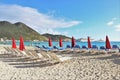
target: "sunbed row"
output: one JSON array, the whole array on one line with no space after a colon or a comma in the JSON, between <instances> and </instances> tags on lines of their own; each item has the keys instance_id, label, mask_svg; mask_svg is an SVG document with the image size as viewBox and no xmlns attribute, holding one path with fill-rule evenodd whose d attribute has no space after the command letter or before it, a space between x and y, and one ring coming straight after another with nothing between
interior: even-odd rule
<instances>
[{"instance_id":1,"label":"sunbed row","mask_svg":"<svg viewBox=\"0 0 120 80\"><path fill-rule=\"evenodd\" d=\"M43 61L48 61L54 64L57 63L58 63L62 62L56 54L54 53L42 51L40 49L36 50L28 50L26 49L22 51L18 49L19 48L14 49L10 47L4 47L5 51L4 53L8 55L8 56L11 55L16 57L20 57L22 60L22 58L26 58L25 62L26 61L40 61L38 60L42 61L45 60ZM39 53L38 54L38 52L39 52Z\"/></svg>"},{"instance_id":2,"label":"sunbed row","mask_svg":"<svg viewBox=\"0 0 120 80\"><path fill-rule=\"evenodd\" d=\"M107 49L103 46L97 47L99 46L93 45L92 44L92 48L88 48L85 46L83 45L81 48L79 45L75 45L74 47L69 46L71 45L66 45L66 48L61 48L63 47L59 48L56 46L51 47L47 47L43 45L41 46L43 47L36 46L36 47L44 49L49 51L50 50L56 49L59 50L63 50L69 48L76 49L74 48L83 49L96 49L105 50ZM119 46L115 45L114 46L113 44L111 49L120 49Z\"/></svg>"},{"instance_id":3,"label":"sunbed row","mask_svg":"<svg viewBox=\"0 0 120 80\"><path fill-rule=\"evenodd\" d=\"M53 50L60 51L65 51L69 49L70 50L72 51L75 50L73 51L77 50L83 52L92 52L90 53L95 52L100 52L98 53L102 52L106 53L110 53L114 52L112 53L119 52L120 52L120 48L116 45L112 45L112 48L111 49L107 49L103 46L100 46L99 49L96 45L92 45L92 48L88 48L85 46L80 47L79 45L74 45L76 46L72 47L69 45L66 46L66 48L59 48L55 46L51 47L53 48L49 47L45 47L44 44L42 47L36 46L36 47L46 51L55 51Z\"/></svg>"}]
</instances>

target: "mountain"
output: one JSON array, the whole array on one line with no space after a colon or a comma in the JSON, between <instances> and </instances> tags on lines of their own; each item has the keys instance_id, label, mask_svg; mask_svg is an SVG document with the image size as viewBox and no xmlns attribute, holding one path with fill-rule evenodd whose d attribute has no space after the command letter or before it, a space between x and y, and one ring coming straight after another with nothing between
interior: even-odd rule
<instances>
[{"instance_id":1,"label":"mountain","mask_svg":"<svg viewBox=\"0 0 120 80\"><path fill-rule=\"evenodd\" d=\"M53 41L59 41L59 38L62 38L63 41L71 41L71 38L63 35L56 35L45 33L47 34L42 34L42 36L44 36L48 38L50 37Z\"/></svg>"},{"instance_id":2,"label":"mountain","mask_svg":"<svg viewBox=\"0 0 120 80\"><path fill-rule=\"evenodd\" d=\"M0 21L0 38L12 39L11 38L13 37L18 40L19 40L19 37L22 36L23 36L24 40L35 40L46 41L47 39L47 38L41 35L37 32L28 26L23 23L19 22L13 24L7 21Z\"/></svg>"}]
</instances>

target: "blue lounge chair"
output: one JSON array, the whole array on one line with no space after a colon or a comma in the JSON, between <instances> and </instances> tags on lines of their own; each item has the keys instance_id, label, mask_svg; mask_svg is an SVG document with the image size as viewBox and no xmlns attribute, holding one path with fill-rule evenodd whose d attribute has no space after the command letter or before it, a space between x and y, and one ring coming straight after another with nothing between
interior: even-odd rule
<instances>
[{"instance_id":1,"label":"blue lounge chair","mask_svg":"<svg viewBox=\"0 0 120 80\"><path fill-rule=\"evenodd\" d=\"M112 48L109 50L115 53L118 52L120 52L120 48L116 45L112 45Z\"/></svg>"},{"instance_id":2,"label":"blue lounge chair","mask_svg":"<svg viewBox=\"0 0 120 80\"><path fill-rule=\"evenodd\" d=\"M53 49L49 47L46 47L43 45L42 44L42 48L47 51L49 51Z\"/></svg>"},{"instance_id":3,"label":"blue lounge chair","mask_svg":"<svg viewBox=\"0 0 120 80\"><path fill-rule=\"evenodd\" d=\"M75 48L80 49L80 46L78 45L76 45L72 48Z\"/></svg>"},{"instance_id":4,"label":"blue lounge chair","mask_svg":"<svg viewBox=\"0 0 120 80\"><path fill-rule=\"evenodd\" d=\"M34 47L41 48L40 46L36 46Z\"/></svg>"},{"instance_id":5,"label":"blue lounge chair","mask_svg":"<svg viewBox=\"0 0 120 80\"><path fill-rule=\"evenodd\" d=\"M66 48L71 48L71 46L69 45L67 45Z\"/></svg>"},{"instance_id":6,"label":"blue lounge chair","mask_svg":"<svg viewBox=\"0 0 120 80\"><path fill-rule=\"evenodd\" d=\"M99 48L95 45L92 45L92 49L97 49Z\"/></svg>"},{"instance_id":7,"label":"blue lounge chair","mask_svg":"<svg viewBox=\"0 0 120 80\"><path fill-rule=\"evenodd\" d=\"M120 48L116 45L112 45L112 49L118 49Z\"/></svg>"},{"instance_id":8,"label":"blue lounge chair","mask_svg":"<svg viewBox=\"0 0 120 80\"><path fill-rule=\"evenodd\" d=\"M53 49L59 49L55 46L53 46Z\"/></svg>"},{"instance_id":9,"label":"blue lounge chair","mask_svg":"<svg viewBox=\"0 0 120 80\"><path fill-rule=\"evenodd\" d=\"M60 50L64 50L64 48L58 48L57 46L53 46L53 49Z\"/></svg>"},{"instance_id":10,"label":"blue lounge chair","mask_svg":"<svg viewBox=\"0 0 120 80\"><path fill-rule=\"evenodd\" d=\"M82 48L83 49L89 49L87 47L83 45Z\"/></svg>"},{"instance_id":11,"label":"blue lounge chair","mask_svg":"<svg viewBox=\"0 0 120 80\"><path fill-rule=\"evenodd\" d=\"M79 45L76 45L72 48L72 52L74 50L78 50L76 51L80 50L80 46Z\"/></svg>"},{"instance_id":12,"label":"blue lounge chair","mask_svg":"<svg viewBox=\"0 0 120 80\"><path fill-rule=\"evenodd\" d=\"M102 54L106 54L108 52L106 48L104 47L106 46L100 46L99 53Z\"/></svg>"},{"instance_id":13,"label":"blue lounge chair","mask_svg":"<svg viewBox=\"0 0 120 80\"><path fill-rule=\"evenodd\" d=\"M105 50L107 49L103 46L100 46L100 50Z\"/></svg>"}]
</instances>

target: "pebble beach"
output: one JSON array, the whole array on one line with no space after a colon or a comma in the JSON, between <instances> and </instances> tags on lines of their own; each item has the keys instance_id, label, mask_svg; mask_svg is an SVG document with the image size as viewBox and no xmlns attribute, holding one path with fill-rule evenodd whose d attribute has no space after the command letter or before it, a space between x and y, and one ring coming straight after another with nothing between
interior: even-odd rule
<instances>
[{"instance_id":1,"label":"pebble beach","mask_svg":"<svg viewBox=\"0 0 120 80\"><path fill-rule=\"evenodd\" d=\"M38 61L36 62L30 62L14 61L19 58L3 55L2 53L3 49L1 47L0 60L0 80L120 80L120 56L119 56L115 54L99 54L95 55L91 54L75 53L75 51L72 55L72 53L68 54L61 54L61 56L70 56L73 58L69 60L61 63L52 65L48 62L49 63L45 62Z\"/></svg>"}]
</instances>

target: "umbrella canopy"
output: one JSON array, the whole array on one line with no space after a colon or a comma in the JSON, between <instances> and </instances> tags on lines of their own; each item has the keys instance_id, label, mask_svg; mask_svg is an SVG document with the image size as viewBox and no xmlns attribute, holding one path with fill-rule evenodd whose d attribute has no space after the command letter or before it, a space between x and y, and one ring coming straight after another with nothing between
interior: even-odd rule
<instances>
[{"instance_id":1,"label":"umbrella canopy","mask_svg":"<svg viewBox=\"0 0 120 80\"><path fill-rule=\"evenodd\" d=\"M73 48L75 45L75 40L73 36L72 38L72 41L71 42Z\"/></svg>"},{"instance_id":2,"label":"umbrella canopy","mask_svg":"<svg viewBox=\"0 0 120 80\"><path fill-rule=\"evenodd\" d=\"M63 47L62 38L60 38L59 42L59 46L62 47Z\"/></svg>"},{"instance_id":3,"label":"umbrella canopy","mask_svg":"<svg viewBox=\"0 0 120 80\"><path fill-rule=\"evenodd\" d=\"M16 48L16 42L14 38L12 38L12 48Z\"/></svg>"},{"instance_id":4,"label":"umbrella canopy","mask_svg":"<svg viewBox=\"0 0 120 80\"><path fill-rule=\"evenodd\" d=\"M111 46L108 36L106 36L106 49L111 49Z\"/></svg>"},{"instance_id":5,"label":"umbrella canopy","mask_svg":"<svg viewBox=\"0 0 120 80\"><path fill-rule=\"evenodd\" d=\"M50 37L48 41L50 48L52 45L52 41Z\"/></svg>"},{"instance_id":6,"label":"umbrella canopy","mask_svg":"<svg viewBox=\"0 0 120 80\"><path fill-rule=\"evenodd\" d=\"M20 41L19 48L20 50L24 50L25 49L23 37L20 37Z\"/></svg>"},{"instance_id":7,"label":"umbrella canopy","mask_svg":"<svg viewBox=\"0 0 120 80\"><path fill-rule=\"evenodd\" d=\"M88 48L92 48L91 45L90 37L88 37Z\"/></svg>"}]
</instances>

